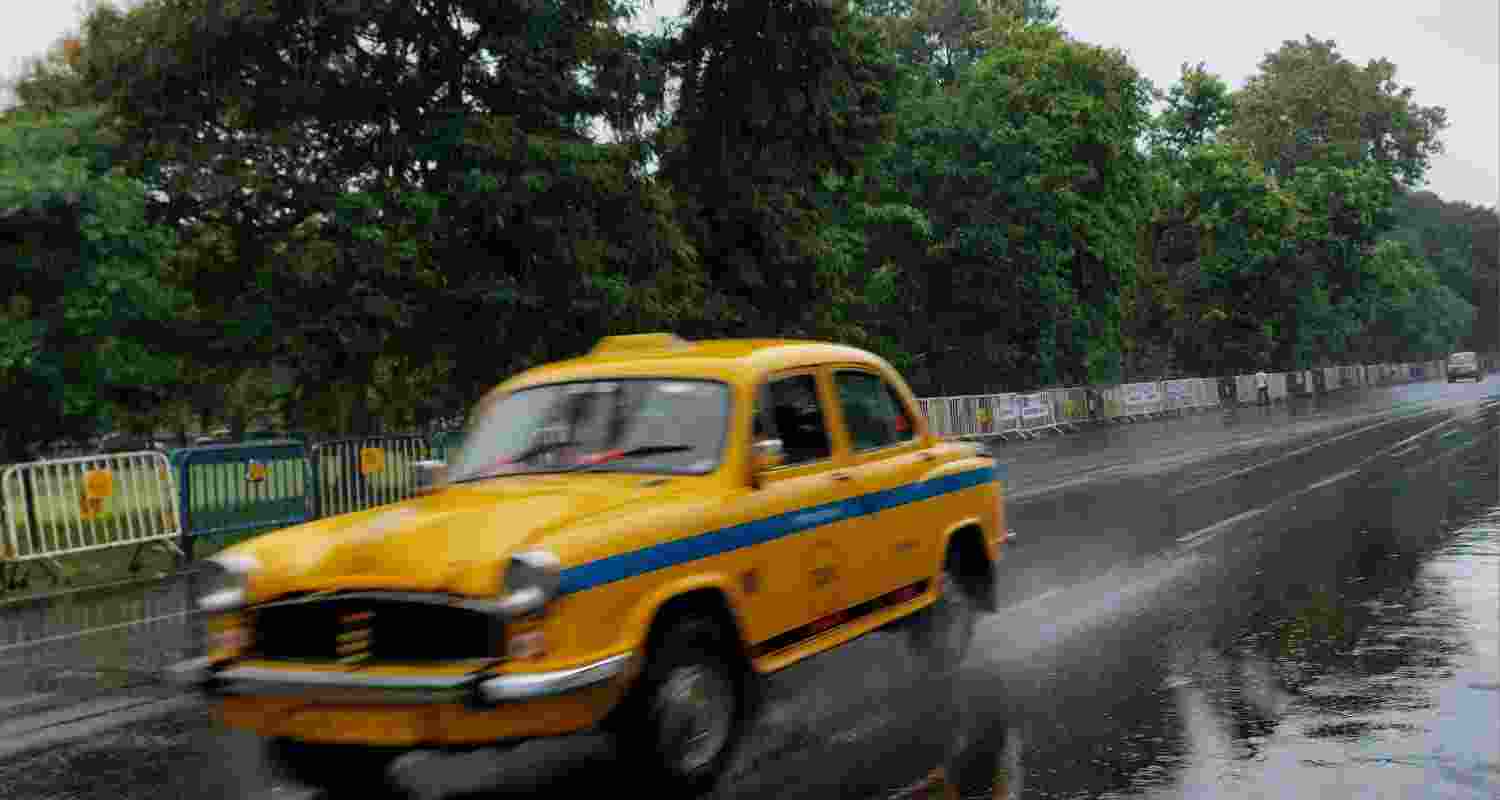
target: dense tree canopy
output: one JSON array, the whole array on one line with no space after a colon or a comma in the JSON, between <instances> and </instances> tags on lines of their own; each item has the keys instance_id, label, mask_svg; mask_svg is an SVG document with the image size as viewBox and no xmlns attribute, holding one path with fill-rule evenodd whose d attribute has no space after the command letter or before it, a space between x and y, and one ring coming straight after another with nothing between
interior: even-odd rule
<instances>
[{"instance_id":1,"label":"dense tree canopy","mask_svg":"<svg viewBox=\"0 0 1500 800\"><path fill-rule=\"evenodd\" d=\"M7 399L7 422L2 431L6 458L23 459L29 444L88 433L110 423L111 406L148 406L162 401L177 380L173 354L152 348L144 330L169 317L178 308L183 295L162 279L158 266L172 254L174 231L145 221L143 187L113 164L116 146L98 111L77 110L58 115L24 112L8 114L0 124L0 262L6 265L0 276L0 389Z\"/></svg>"},{"instance_id":2,"label":"dense tree canopy","mask_svg":"<svg viewBox=\"0 0 1500 800\"><path fill-rule=\"evenodd\" d=\"M1281 43L1238 92L1202 63L1186 65L1175 85L1153 88L1120 52L1079 41L1056 26L1057 8L1044 0L860 0L854 3L693 1L665 33L639 32L631 0L144 0L126 10L99 5L73 35L29 63L16 86L20 108L0 121L0 243L10 264L0 324L0 379L13 396L34 398L32 417L7 430L12 458L29 443L118 426L251 426L258 418L332 433L438 425L515 369L580 352L605 333L670 328L686 335L816 336L868 346L892 360L927 395L1335 363L1439 357L1452 349L1500 350L1500 216L1418 191L1447 121L1443 109L1419 105L1389 59L1358 66L1315 38Z\"/></svg>"}]
</instances>

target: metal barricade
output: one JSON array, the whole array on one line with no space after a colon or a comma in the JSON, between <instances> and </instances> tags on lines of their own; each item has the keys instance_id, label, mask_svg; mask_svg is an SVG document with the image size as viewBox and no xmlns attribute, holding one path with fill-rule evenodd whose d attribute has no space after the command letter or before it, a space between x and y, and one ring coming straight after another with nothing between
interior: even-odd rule
<instances>
[{"instance_id":1,"label":"metal barricade","mask_svg":"<svg viewBox=\"0 0 1500 800\"><path fill-rule=\"evenodd\" d=\"M1003 439L1018 431L1020 420L1011 394L984 395L980 402L983 418L989 421L986 435L995 435Z\"/></svg>"},{"instance_id":2,"label":"metal barricade","mask_svg":"<svg viewBox=\"0 0 1500 800\"><path fill-rule=\"evenodd\" d=\"M1194 381L1190 379L1176 379L1163 382L1161 386L1163 398L1162 403L1162 411L1181 415L1194 408Z\"/></svg>"},{"instance_id":3,"label":"metal barricade","mask_svg":"<svg viewBox=\"0 0 1500 800\"><path fill-rule=\"evenodd\" d=\"M1016 410L1016 432L1023 437L1034 438L1044 431L1059 431L1052 404L1046 392L1022 395L1014 395L1013 400Z\"/></svg>"},{"instance_id":4,"label":"metal barricade","mask_svg":"<svg viewBox=\"0 0 1500 800\"><path fill-rule=\"evenodd\" d=\"M1073 430L1090 419L1090 412L1087 389L1080 387L1068 387L1068 388L1049 390L1046 393L1052 406L1054 419L1059 428L1065 430Z\"/></svg>"},{"instance_id":5,"label":"metal barricade","mask_svg":"<svg viewBox=\"0 0 1500 800\"><path fill-rule=\"evenodd\" d=\"M416 462L432 459L432 447L425 438L415 435L396 435L353 438L319 443L313 447L311 454L316 515L326 517L363 510L404 500L414 495L417 488L413 466Z\"/></svg>"},{"instance_id":6,"label":"metal barricade","mask_svg":"<svg viewBox=\"0 0 1500 800\"><path fill-rule=\"evenodd\" d=\"M1123 411L1130 419L1147 418L1162 411L1162 395L1159 384L1155 382L1137 382L1120 386Z\"/></svg>"},{"instance_id":7,"label":"metal barricade","mask_svg":"<svg viewBox=\"0 0 1500 800\"><path fill-rule=\"evenodd\" d=\"M920 411L927 422L929 430L934 437L940 439L947 438L949 427L947 423L945 409L940 398L917 398Z\"/></svg>"},{"instance_id":8,"label":"metal barricade","mask_svg":"<svg viewBox=\"0 0 1500 800\"><path fill-rule=\"evenodd\" d=\"M152 545L177 554L175 542L180 533L177 497L172 471L163 452L145 451L14 464L0 472L0 504L5 509L4 535L0 545L0 589L11 584L30 563L40 564L57 580L63 574L56 559L69 555L131 545L136 547L129 566L134 571L145 548Z\"/></svg>"},{"instance_id":9,"label":"metal barricade","mask_svg":"<svg viewBox=\"0 0 1500 800\"><path fill-rule=\"evenodd\" d=\"M249 445L218 445L190 449L173 454L176 461L182 518L182 552L191 558L194 540L202 537L260 531L298 524L314 519L317 513L311 492L312 472L306 446L300 442L285 440Z\"/></svg>"},{"instance_id":10,"label":"metal barricade","mask_svg":"<svg viewBox=\"0 0 1500 800\"><path fill-rule=\"evenodd\" d=\"M1104 388L1099 393L1102 405L1101 416L1108 421L1117 421L1121 420L1132 421L1125 408L1123 387L1117 385Z\"/></svg>"},{"instance_id":11,"label":"metal barricade","mask_svg":"<svg viewBox=\"0 0 1500 800\"><path fill-rule=\"evenodd\" d=\"M1289 395L1287 383L1287 373L1270 373L1268 383L1270 400L1274 403L1285 400Z\"/></svg>"},{"instance_id":12,"label":"metal barricade","mask_svg":"<svg viewBox=\"0 0 1500 800\"><path fill-rule=\"evenodd\" d=\"M1014 411L1009 400L1010 395L970 395L953 397L919 398L919 405L934 436L941 439L960 439L994 437L998 436L1003 438L1015 432Z\"/></svg>"}]
</instances>

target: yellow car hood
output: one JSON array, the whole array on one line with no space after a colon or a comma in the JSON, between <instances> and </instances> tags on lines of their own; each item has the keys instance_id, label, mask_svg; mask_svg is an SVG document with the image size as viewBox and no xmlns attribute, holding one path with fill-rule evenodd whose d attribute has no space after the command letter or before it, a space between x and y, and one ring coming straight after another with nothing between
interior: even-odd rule
<instances>
[{"instance_id":1,"label":"yellow car hood","mask_svg":"<svg viewBox=\"0 0 1500 800\"><path fill-rule=\"evenodd\" d=\"M570 532L588 528L590 519L657 500L676 480L658 488L641 475L597 474L576 476L516 476L448 487L436 493L364 512L343 515L268 534L233 549L253 556L259 563L249 590L256 601L293 591L374 588L489 595L498 590L501 568L512 553L534 546L551 546Z\"/></svg>"}]
</instances>

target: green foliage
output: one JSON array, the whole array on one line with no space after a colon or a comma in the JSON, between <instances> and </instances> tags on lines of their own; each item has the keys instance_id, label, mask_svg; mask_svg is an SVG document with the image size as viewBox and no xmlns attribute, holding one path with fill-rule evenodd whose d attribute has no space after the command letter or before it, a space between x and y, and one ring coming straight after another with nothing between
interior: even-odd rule
<instances>
[{"instance_id":1,"label":"green foliage","mask_svg":"<svg viewBox=\"0 0 1500 800\"><path fill-rule=\"evenodd\" d=\"M887 358L927 395L1362 361L1424 358L1456 349L1500 350L1500 216L1412 191L1440 147L1445 111L1419 105L1384 58L1359 67L1315 38L1283 43L1238 93L1204 64L1184 65L1178 82L1159 94L1120 53L1066 36L1050 0L867 0L846 4L693 0L668 31L643 35L624 26L639 10L634 2L147 0L127 10L97 6L72 36L26 64L16 90L24 109L0 123L0 244L12 263L0 308L0 377L9 394L39 411L7 431L9 448L110 423L136 429L278 424L337 433L427 426L457 414L507 373L585 350L602 334L673 328L686 336L812 336L866 346Z\"/></svg>"},{"instance_id":2,"label":"green foliage","mask_svg":"<svg viewBox=\"0 0 1500 800\"><path fill-rule=\"evenodd\" d=\"M116 404L147 402L173 377L175 361L135 337L140 326L172 316L183 298L160 278L155 267L175 246L172 231L144 220L145 187L112 166L114 143L101 128L99 111L76 111L60 115L13 113L0 120L0 263L7 264L0 287L5 303L0 312L0 385L13 403L4 441L8 457L19 458L28 444L63 436L88 435L107 423Z\"/></svg>"},{"instance_id":3,"label":"green foliage","mask_svg":"<svg viewBox=\"0 0 1500 800\"><path fill-rule=\"evenodd\" d=\"M946 392L1024 386L1068 380L1106 380L1119 374L1119 294L1134 279L1134 237L1145 207L1146 161L1133 145L1146 126L1150 87L1119 53L1073 41L1046 25L1007 28L1000 43L954 88L916 88L901 111L902 126L880 166L932 221L934 238L907 292L926 308L925 321L904 320L909 337L928 345L928 359L918 370L918 384ZM972 361L937 356L943 346L969 341L985 369L975 369Z\"/></svg>"},{"instance_id":4,"label":"green foliage","mask_svg":"<svg viewBox=\"0 0 1500 800\"><path fill-rule=\"evenodd\" d=\"M1334 41L1321 41L1308 36L1302 41L1288 41L1261 61L1259 71L1234 98L1238 111L1228 135L1250 147L1254 156L1280 178L1287 178L1306 164L1372 162L1393 179L1411 187L1420 183L1432 156L1441 152L1440 132L1447 126L1446 112L1441 107L1424 107L1413 102L1413 90L1395 83L1396 65L1385 59L1373 60L1361 68L1338 53Z\"/></svg>"}]
</instances>

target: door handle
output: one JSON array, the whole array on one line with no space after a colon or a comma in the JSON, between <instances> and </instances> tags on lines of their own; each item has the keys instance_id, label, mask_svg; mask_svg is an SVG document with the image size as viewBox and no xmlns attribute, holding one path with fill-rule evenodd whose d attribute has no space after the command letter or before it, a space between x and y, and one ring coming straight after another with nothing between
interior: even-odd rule
<instances>
[{"instance_id":1,"label":"door handle","mask_svg":"<svg viewBox=\"0 0 1500 800\"><path fill-rule=\"evenodd\" d=\"M847 481L851 480L853 476L849 473L840 471L842 472L835 472L831 474L831 479L838 481Z\"/></svg>"}]
</instances>

